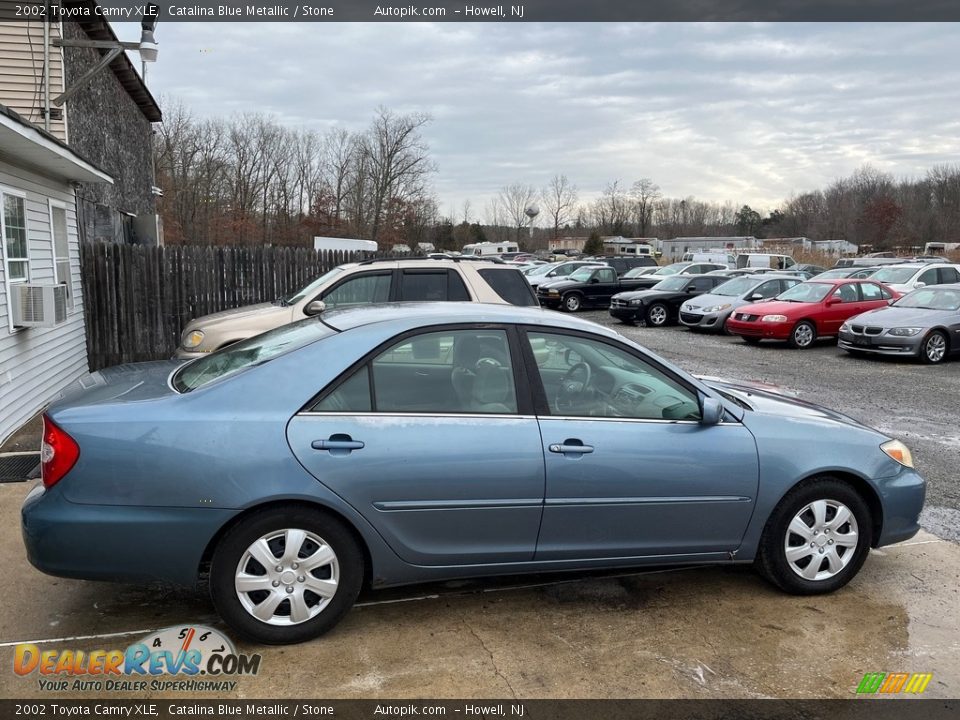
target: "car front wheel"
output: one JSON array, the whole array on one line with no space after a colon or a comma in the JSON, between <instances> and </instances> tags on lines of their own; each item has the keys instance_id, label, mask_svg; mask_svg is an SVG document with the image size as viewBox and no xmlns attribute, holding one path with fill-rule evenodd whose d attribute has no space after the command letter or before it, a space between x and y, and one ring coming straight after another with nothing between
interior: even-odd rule
<instances>
[{"instance_id":1,"label":"car front wheel","mask_svg":"<svg viewBox=\"0 0 960 720\"><path fill-rule=\"evenodd\" d=\"M576 293L567 294L563 299L563 308L568 312L576 312L580 310L582 306L582 299L580 295Z\"/></svg>"},{"instance_id":2,"label":"car front wheel","mask_svg":"<svg viewBox=\"0 0 960 720\"><path fill-rule=\"evenodd\" d=\"M780 589L792 594L808 595L832 592L847 584L861 568L869 552L872 528L870 512L864 500L850 485L833 478L825 477L803 483L785 496L771 514L761 539L756 565L763 575Z\"/></svg>"},{"instance_id":3,"label":"car front wheel","mask_svg":"<svg viewBox=\"0 0 960 720\"><path fill-rule=\"evenodd\" d=\"M810 321L801 321L795 326L790 334L789 343L794 349L805 349L811 346L816 339L817 335L815 327Z\"/></svg>"},{"instance_id":4,"label":"car front wheel","mask_svg":"<svg viewBox=\"0 0 960 720\"><path fill-rule=\"evenodd\" d=\"M921 348L920 356L922 361L929 364L936 364L941 362L945 359L947 352L947 339L944 333L936 329L928 335L923 341Z\"/></svg>"},{"instance_id":5,"label":"car front wheel","mask_svg":"<svg viewBox=\"0 0 960 720\"><path fill-rule=\"evenodd\" d=\"M667 306L662 303L656 303L651 305L646 314L646 320L649 325L656 327L661 327L667 324L669 319L669 312Z\"/></svg>"},{"instance_id":6,"label":"car front wheel","mask_svg":"<svg viewBox=\"0 0 960 720\"><path fill-rule=\"evenodd\" d=\"M322 511L303 507L287 507L264 510L251 515L229 530L215 548L210 571L210 591L214 605L225 622L240 635L250 640L267 644L299 643L319 636L331 629L351 607L360 591L364 574L363 554L352 534L342 523Z\"/></svg>"}]
</instances>

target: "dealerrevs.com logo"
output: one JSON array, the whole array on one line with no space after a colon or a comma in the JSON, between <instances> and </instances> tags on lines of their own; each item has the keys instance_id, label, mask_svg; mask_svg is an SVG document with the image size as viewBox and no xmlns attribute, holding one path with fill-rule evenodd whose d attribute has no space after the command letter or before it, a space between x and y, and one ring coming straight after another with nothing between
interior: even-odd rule
<instances>
[{"instance_id":1,"label":"dealerrevs.com logo","mask_svg":"<svg viewBox=\"0 0 960 720\"><path fill-rule=\"evenodd\" d=\"M175 626L158 631L123 649L100 649L89 651L70 649L42 649L32 642L15 646L13 668L18 676L38 675L39 689L49 691L104 691L137 692L143 691L228 692L235 690L238 683L233 677L258 674L262 655L238 653L231 640L215 629L203 626Z\"/></svg>"},{"instance_id":2,"label":"dealerrevs.com logo","mask_svg":"<svg viewBox=\"0 0 960 720\"><path fill-rule=\"evenodd\" d=\"M874 672L865 674L856 690L857 694L920 694L924 692L933 677L932 673L908 673L904 672L894 673Z\"/></svg>"}]
</instances>

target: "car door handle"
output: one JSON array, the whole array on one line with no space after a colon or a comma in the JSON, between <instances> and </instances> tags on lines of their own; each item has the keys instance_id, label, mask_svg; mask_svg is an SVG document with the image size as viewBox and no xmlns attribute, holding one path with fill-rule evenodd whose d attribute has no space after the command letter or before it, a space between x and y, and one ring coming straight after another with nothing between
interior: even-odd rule
<instances>
[{"instance_id":1,"label":"car door handle","mask_svg":"<svg viewBox=\"0 0 960 720\"><path fill-rule=\"evenodd\" d=\"M316 440L311 443L312 448L318 450L345 450L349 451L362 449L365 447L365 443L361 441L357 441L347 438L344 439L332 437L330 439L324 440Z\"/></svg>"},{"instance_id":2,"label":"car door handle","mask_svg":"<svg viewBox=\"0 0 960 720\"><path fill-rule=\"evenodd\" d=\"M592 453L594 450L593 446L585 445L580 440L568 439L560 444L551 444L548 449L551 453L568 454L583 454Z\"/></svg>"}]
</instances>

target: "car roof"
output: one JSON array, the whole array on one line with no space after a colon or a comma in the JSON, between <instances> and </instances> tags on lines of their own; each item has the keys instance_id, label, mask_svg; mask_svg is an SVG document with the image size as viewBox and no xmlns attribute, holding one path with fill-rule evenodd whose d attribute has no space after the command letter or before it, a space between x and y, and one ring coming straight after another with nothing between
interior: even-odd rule
<instances>
[{"instance_id":1,"label":"car roof","mask_svg":"<svg viewBox=\"0 0 960 720\"><path fill-rule=\"evenodd\" d=\"M504 323L542 325L587 331L607 335L616 336L613 331L595 323L570 316L546 311L540 308L468 302L425 302L421 303L391 303L326 311L319 317L323 323L339 331L381 323L394 323L408 327L431 325L473 323Z\"/></svg>"}]
</instances>

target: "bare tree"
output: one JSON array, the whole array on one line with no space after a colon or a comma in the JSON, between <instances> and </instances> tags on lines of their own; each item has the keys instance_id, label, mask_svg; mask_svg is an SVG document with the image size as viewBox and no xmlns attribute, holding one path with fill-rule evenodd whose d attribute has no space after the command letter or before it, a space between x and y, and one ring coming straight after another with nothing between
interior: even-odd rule
<instances>
[{"instance_id":1,"label":"bare tree","mask_svg":"<svg viewBox=\"0 0 960 720\"><path fill-rule=\"evenodd\" d=\"M662 196L658 185L648 178L643 178L636 181L631 188L630 194L634 202L634 214L636 221L638 237L646 237L648 228L652 223L654 205Z\"/></svg>"},{"instance_id":2,"label":"bare tree","mask_svg":"<svg viewBox=\"0 0 960 720\"><path fill-rule=\"evenodd\" d=\"M498 196L498 204L506 219L515 231L515 241L520 242L522 230L530 223L526 213L527 208L534 204L538 194L536 188L531 185L516 183L502 187Z\"/></svg>"},{"instance_id":3,"label":"bare tree","mask_svg":"<svg viewBox=\"0 0 960 720\"><path fill-rule=\"evenodd\" d=\"M566 175L560 174L554 176L541 192L541 196L544 207L553 224L553 237L557 239L561 227L567 225L570 221L578 200L578 188L570 183Z\"/></svg>"}]
</instances>

